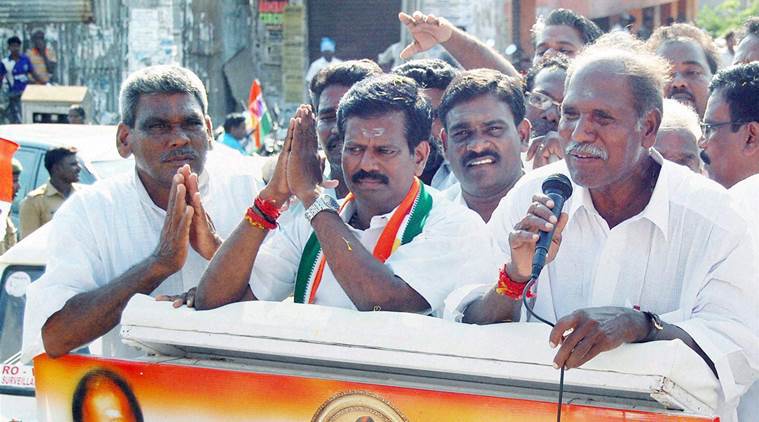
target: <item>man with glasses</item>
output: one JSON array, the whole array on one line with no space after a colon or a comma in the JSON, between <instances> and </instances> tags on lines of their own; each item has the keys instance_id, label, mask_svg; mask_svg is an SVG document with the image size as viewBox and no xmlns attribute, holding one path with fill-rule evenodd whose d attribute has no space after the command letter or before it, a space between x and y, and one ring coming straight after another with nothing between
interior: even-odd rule
<instances>
[{"instance_id":1,"label":"man with glasses","mask_svg":"<svg viewBox=\"0 0 759 422\"><path fill-rule=\"evenodd\" d=\"M710 84L710 94L702 127L704 135L701 145L703 149L701 154L708 167L710 177L727 188L745 213L745 217L752 231L756 250L759 246L759 226L754 212L759 206L759 109L759 61L727 68L719 72ZM741 400L738 410L739 420L744 421L759 419L759 385L754 384ZM759 315L755 311L753 321L748 321L756 331L759 326Z\"/></svg>"},{"instance_id":2,"label":"man with glasses","mask_svg":"<svg viewBox=\"0 0 759 422\"><path fill-rule=\"evenodd\" d=\"M701 155L708 167L710 177L730 190L740 182L752 179L755 186L759 186L759 177L755 176L759 171L759 96L759 63L738 65L723 70L716 75L710 86L710 95L702 124L703 139L700 145L703 149Z\"/></svg>"},{"instance_id":3,"label":"man with glasses","mask_svg":"<svg viewBox=\"0 0 759 422\"><path fill-rule=\"evenodd\" d=\"M559 53L541 58L528 72L525 79L526 111L526 117L532 125L531 138L525 161L532 161L532 169L540 167L563 158L564 154L557 131L559 119L561 102L564 96L564 85L569 59L562 54Z\"/></svg>"},{"instance_id":4,"label":"man with glasses","mask_svg":"<svg viewBox=\"0 0 759 422\"><path fill-rule=\"evenodd\" d=\"M692 107L696 110L700 117L703 117L709 93L708 86L713 74L717 71L720 61L718 52L711 38L700 29L692 25L683 23L679 23L658 28L647 42L649 48L658 55L668 60L672 66L672 75L671 80L665 87L665 97L674 99Z\"/></svg>"}]
</instances>

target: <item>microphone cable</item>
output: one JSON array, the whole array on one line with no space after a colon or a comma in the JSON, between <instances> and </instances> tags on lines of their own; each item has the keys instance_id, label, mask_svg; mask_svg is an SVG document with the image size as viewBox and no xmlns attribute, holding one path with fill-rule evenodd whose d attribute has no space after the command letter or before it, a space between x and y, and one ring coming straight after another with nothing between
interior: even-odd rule
<instances>
[{"instance_id":1,"label":"microphone cable","mask_svg":"<svg viewBox=\"0 0 759 422\"><path fill-rule=\"evenodd\" d=\"M527 293L530 292L537 279L536 277L532 277L528 282L522 296L522 301L523 305L529 314L536 319L554 328L555 324L547 320L536 314L530 306L527 300ZM560 375L558 395L557 422L561 422L561 415L563 395L565 366L563 365L560 369Z\"/></svg>"}]
</instances>

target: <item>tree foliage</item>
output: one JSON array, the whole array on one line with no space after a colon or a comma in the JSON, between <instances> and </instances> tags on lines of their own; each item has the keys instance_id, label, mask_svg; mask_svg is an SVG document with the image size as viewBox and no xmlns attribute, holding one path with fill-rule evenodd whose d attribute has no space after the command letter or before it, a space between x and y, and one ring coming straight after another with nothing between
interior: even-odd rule
<instances>
[{"instance_id":1,"label":"tree foliage","mask_svg":"<svg viewBox=\"0 0 759 422\"><path fill-rule=\"evenodd\" d=\"M708 31L714 37L722 37L729 31L738 29L748 17L759 15L759 0L742 1L738 0L726 0L714 7L704 6L699 13L696 22L698 26ZM746 7L741 6L745 1Z\"/></svg>"}]
</instances>

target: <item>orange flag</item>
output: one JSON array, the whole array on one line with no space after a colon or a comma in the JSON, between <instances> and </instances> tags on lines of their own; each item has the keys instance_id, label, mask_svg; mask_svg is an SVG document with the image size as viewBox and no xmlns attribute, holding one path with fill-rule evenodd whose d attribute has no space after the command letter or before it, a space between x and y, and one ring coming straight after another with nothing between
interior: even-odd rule
<instances>
[{"instance_id":1,"label":"orange flag","mask_svg":"<svg viewBox=\"0 0 759 422\"><path fill-rule=\"evenodd\" d=\"M7 225L5 221L9 214L13 198L13 181L11 160L19 145L12 141L6 139L0 138L0 239L4 238Z\"/></svg>"}]
</instances>

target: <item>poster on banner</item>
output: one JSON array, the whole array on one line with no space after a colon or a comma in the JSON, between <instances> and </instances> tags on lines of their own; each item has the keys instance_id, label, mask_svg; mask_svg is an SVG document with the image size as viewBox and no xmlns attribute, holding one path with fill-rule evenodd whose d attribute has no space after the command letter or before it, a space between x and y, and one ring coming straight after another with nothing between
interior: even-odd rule
<instances>
[{"instance_id":1,"label":"poster on banner","mask_svg":"<svg viewBox=\"0 0 759 422\"><path fill-rule=\"evenodd\" d=\"M210 367L208 362L194 360L192 364L183 363L127 361L75 355L54 359L41 355L35 359L36 391L39 421L77 420L84 408L122 416L122 420L173 421L297 421L332 422L381 421L389 422L428 421L555 421L555 403L525 398L511 398L388 385L269 372L258 372L240 367ZM651 413L641 410L597 407L577 404L568 404L562 421L597 421L680 422L705 421L710 419L680 415L672 416Z\"/></svg>"}]
</instances>

